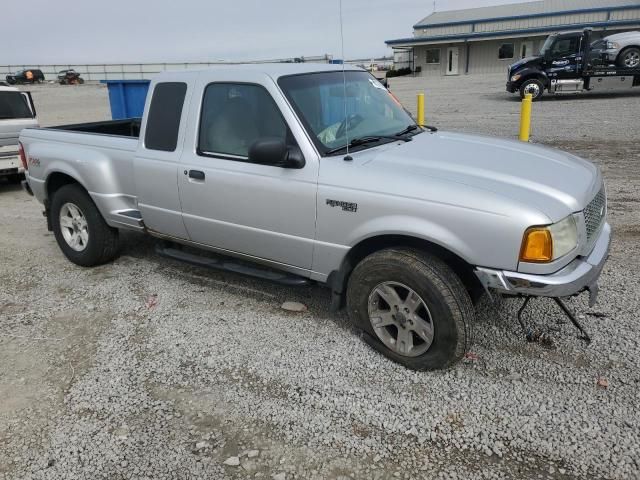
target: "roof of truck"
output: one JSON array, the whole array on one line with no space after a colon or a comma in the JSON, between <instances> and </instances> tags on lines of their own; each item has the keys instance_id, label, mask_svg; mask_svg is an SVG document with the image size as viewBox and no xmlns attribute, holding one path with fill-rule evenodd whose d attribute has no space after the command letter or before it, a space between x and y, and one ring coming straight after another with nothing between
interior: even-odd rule
<instances>
[{"instance_id":1,"label":"roof of truck","mask_svg":"<svg viewBox=\"0 0 640 480\"><path fill-rule=\"evenodd\" d=\"M14 91L19 91L19 89L11 86L6 86L0 85L0 91L11 91L16 92Z\"/></svg>"},{"instance_id":2,"label":"roof of truck","mask_svg":"<svg viewBox=\"0 0 640 480\"><path fill-rule=\"evenodd\" d=\"M343 65L339 64L313 63L261 63L257 64L222 64L202 69L174 70L165 71L159 74L161 76L170 75L178 73L182 75L192 75L197 76L200 72L222 71L238 71L259 72L277 78L282 76L289 75L330 71L342 71ZM344 69L348 71L366 71L361 68L353 65L345 64Z\"/></svg>"}]
</instances>

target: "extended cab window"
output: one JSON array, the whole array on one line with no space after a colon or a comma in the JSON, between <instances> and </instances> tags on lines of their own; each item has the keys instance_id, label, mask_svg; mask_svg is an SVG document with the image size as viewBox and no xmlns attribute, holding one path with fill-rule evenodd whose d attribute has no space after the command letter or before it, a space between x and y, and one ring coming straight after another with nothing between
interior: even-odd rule
<instances>
[{"instance_id":1,"label":"extended cab window","mask_svg":"<svg viewBox=\"0 0 640 480\"><path fill-rule=\"evenodd\" d=\"M268 137L283 139L289 145L295 145L295 141L278 108L271 96L262 86L250 84L214 83L207 86L204 95L199 135L198 152L205 155L228 156L240 160L246 160L250 146L259 139Z\"/></svg>"},{"instance_id":2,"label":"extended cab window","mask_svg":"<svg viewBox=\"0 0 640 480\"><path fill-rule=\"evenodd\" d=\"M184 82L166 82L164 83L158 83L155 87L149 110L145 136L145 145L146 149L172 152L176 150L179 128L187 86Z\"/></svg>"},{"instance_id":3,"label":"extended cab window","mask_svg":"<svg viewBox=\"0 0 640 480\"><path fill-rule=\"evenodd\" d=\"M22 93L15 91L2 91L0 94L0 119L16 119L33 118L33 114L30 109L26 98Z\"/></svg>"}]
</instances>

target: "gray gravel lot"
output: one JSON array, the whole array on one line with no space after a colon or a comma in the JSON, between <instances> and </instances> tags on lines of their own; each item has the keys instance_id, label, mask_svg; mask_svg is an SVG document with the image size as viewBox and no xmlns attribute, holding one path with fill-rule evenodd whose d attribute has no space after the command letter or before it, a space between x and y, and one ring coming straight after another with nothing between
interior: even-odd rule
<instances>
[{"instance_id":1,"label":"gray gravel lot","mask_svg":"<svg viewBox=\"0 0 640 480\"><path fill-rule=\"evenodd\" d=\"M471 354L459 366L444 372L412 373L385 359L364 345L345 314L330 314L328 292L319 287L290 289L242 277L190 267L155 256L151 239L132 233L122 235L122 256L111 264L85 270L66 261L48 231L38 203L11 184L0 186L0 479L254 478L275 479L421 478L498 479L640 478L640 332L638 328L640 251L640 92L618 95L587 95L547 99L534 105L533 140L574 152L601 165L607 181L610 220L615 235L610 258L602 276L600 302L590 310L583 296L569 301L593 336L593 344L585 347L550 301L535 300L526 320L551 334L554 345L526 344L514 317L520 300L484 301L477 307L476 341ZM391 80L391 90L413 111L416 91L426 90L428 122L444 129L516 137L519 101L503 91L503 76ZM106 90L98 85L70 87L48 85L31 87L43 126L109 118ZM304 313L284 312L279 306L287 299L308 305Z\"/></svg>"}]
</instances>

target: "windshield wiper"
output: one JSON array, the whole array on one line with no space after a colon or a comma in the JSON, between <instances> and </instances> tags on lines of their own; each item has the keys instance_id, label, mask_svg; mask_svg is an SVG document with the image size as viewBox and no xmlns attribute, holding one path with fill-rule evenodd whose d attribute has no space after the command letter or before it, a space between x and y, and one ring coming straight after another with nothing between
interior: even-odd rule
<instances>
[{"instance_id":1,"label":"windshield wiper","mask_svg":"<svg viewBox=\"0 0 640 480\"><path fill-rule=\"evenodd\" d=\"M383 137L377 136L369 136L365 137L354 138L350 141L348 145L347 144L327 150L325 153L330 154L336 153L349 147L354 147L365 144L379 141ZM395 137L394 140L398 140Z\"/></svg>"},{"instance_id":2,"label":"windshield wiper","mask_svg":"<svg viewBox=\"0 0 640 480\"><path fill-rule=\"evenodd\" d=\"M402 136L414 131L418 129L419 128L418 125L414 124L408 126L407 127L399 132L395 133L394 136Z\"/></svg>"},{"instance_id":3,"label":"windshield wiper","mask_svg":"<svg viewBox=\"0 0 640 480\"><path fill-rule=\"evenodd\" d=\"M338 152L347 148L348 147L355 147L369 143L377 142L383 139L387 139L395 141L399 141L398 140L407 142L413 139L410 137L406 137L395 135L391 136L387 135L371 135L373 136L356 137L351 140L348 145L343 145L339 147L336 147L325 152L325 154L330 154Z\"/></svg>"},{"instance_id":4,"label":"windshield wiper","mask_svg":"<svg viewBox=\"0 0 640 480\"><path fill-rule=\"evenodd\" d=\"M396 133L395 136L400 136L405 135L416 130L420 128L417 124L413 124L408 126L403 130L401 131ZM438 131L437 127L426 125L422 126L432 132L434 132Z\"/></svg>"}]
</instances>

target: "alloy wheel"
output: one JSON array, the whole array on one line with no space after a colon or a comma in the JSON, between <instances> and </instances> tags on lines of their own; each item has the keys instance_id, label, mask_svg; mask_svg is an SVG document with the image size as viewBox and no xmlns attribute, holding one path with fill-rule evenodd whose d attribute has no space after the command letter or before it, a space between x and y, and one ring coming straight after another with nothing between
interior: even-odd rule
<instances>
[{"instance_id":1,"label":"alloy wheel","mask_svg":"<svg viewBox=\"0 0 640 480\"><path fill-rule=\"evenodd\" d=\"M401 283L388 281L378 285L371 291L368 301L368 312L370 323L379 339L392 351L402 356L415 357L424 354L432 344L434 336L434 326L430 311L422 298L413 289Z\"/></svg>"}]
</instances>

